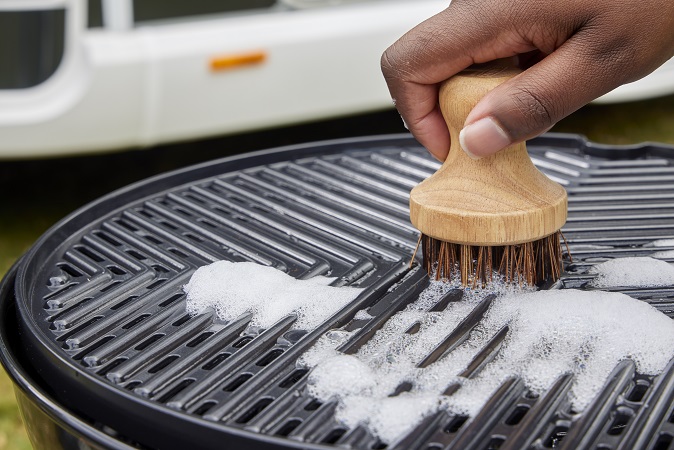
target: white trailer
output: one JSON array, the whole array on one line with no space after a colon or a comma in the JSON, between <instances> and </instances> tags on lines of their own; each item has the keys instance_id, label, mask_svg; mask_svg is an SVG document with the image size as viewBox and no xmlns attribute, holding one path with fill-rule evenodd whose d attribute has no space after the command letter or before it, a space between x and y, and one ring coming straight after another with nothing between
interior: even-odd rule
<instances>
[{"instance_id":1,"label":"white trailer","mask_svg":"<svg viewBox=\"0 0 674 450\"><path fill-rule=\"evenodd\" d=\"M445 0L0 0L0 158L19 158L74 154L140 147L378 110L393 106L378 65L383 50L411 27L447 6ZM603 101L632 100L674 92L674 65L672 61L645 79L620 88L604 97Z\"/></svg>"}]
</instances>

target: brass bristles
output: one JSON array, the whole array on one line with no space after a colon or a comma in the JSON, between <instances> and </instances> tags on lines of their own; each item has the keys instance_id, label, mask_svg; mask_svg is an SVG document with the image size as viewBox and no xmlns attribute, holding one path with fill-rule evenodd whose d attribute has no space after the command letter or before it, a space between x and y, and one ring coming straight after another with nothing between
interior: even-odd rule
<instances>
[{"instance_id":1,"label":"brass bristles","mask_svg":"<svg viewBox=\"0 0 674 450\"><path fill-rule=\"evenodd\" d=\"M505 283L536 285L546 280L556 281L560 277L562 270L562 243L563 235L559 231L543 238L532 242L513 245L499 246L479 246L449 243L422 234L421 241L424 267L430 274L434 269L436 280L445 279L450 280L458 274L463 286L483 286L492 281L494 272L501 274Z\"/></svg>"}]
</instances>

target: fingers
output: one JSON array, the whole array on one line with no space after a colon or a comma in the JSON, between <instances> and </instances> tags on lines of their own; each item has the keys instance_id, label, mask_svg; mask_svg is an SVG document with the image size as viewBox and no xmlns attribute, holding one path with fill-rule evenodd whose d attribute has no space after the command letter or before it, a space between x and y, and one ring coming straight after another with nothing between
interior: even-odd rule
<instances>
[{"instance_id":1,"label":"fingers","mask_svg":"<svg viewBox=\"0 0 674 450\"><path fill-rule=\"evenodd\" d=\"M465 150L478 157L492 154L511 143L533 137L547 130L559 120L587 103L624 83L643 77L674 54L674 2L670 0L644 0L640 2L605 0L571 0L564 2L545 0L454 0L446 10L415 27L387 50L382 57L382 70L399 112L414 136L439 159L445 159L449 146L449 136L437 104L438 84L473 64L516 55L525 72L490 92L471 112L459 137Z\"/></svg>"},{"instance_id":2,"label":"fingers","mask_svg":"<svg viewBox=\"0 0 674 450\"><path fill-rule=\"evenodd\" d=\"M503 29L488 24L498 22L499 11L494 10L493 2L469 2L455 1L444 11L420 24L392 45L383 55L381 61L382 70L395 104L408 129L437 159L445 160L449 149L449 134L438 106L438 84L476 62L484 62L499 58L507 57L533 50L532 46L521 40L503 39ZM479 6L483 3L489 7Z\"/></svg>"},{"instance_id":3,"label":"fingers","mask_svg":"<svg viewBox=\"0 0 674 450\"><path fill-rule=\"evenodd\" d=\"M589 42L596 42L588 31L575 35L554 52L522 73L488 93L476 106L468 116L460 136L462 145L466 152L475 157L482 157L490 155L513 143L537 136L550 129L555 123L596 98L626 81L629 66L633 64L628 57L615 58L616 51L610 51Z\"/></svg>"},{"instance_id":4,"label":"fingers","mask_svg":"<svg viewBox=\"0 0 674 450\"><path fill-rule=\"evenodd\" d=\"M462 15L454 12L457 8L450 5L448 9L423 22L406 34L384 52L381 61L382 71L395 104L406 126L421 144L429 150L438 160L446 159L450 144L449 134L438 105L438 83L472 64L472 58L460 51L459 44L468 37L461 34L458 24Z\"/></svg>"},{"instance_id":5,"label":"fingers","mask_svg":"<svg viewBox=\"0 0 674 450\"><path fill-rule=\"evenodd\" d=\"M391 92L394 103L400 114L406 126L420 143L436 158L442 162L446 158L449 148L449 133L439 108L438 101L438 85L427 85L410 82L397 89L393 88Z\"/></svg>"}]
</instances>

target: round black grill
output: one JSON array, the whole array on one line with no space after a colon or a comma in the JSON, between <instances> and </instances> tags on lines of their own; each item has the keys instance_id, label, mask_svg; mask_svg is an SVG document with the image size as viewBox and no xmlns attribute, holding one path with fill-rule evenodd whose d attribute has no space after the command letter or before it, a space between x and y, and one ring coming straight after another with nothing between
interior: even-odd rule
<instances>
[{"instance_id":1,"label":"round black grill","mask_svg":"<svg viewBox=\"0 0 674 450\"><path fill-rule=\"evenodd\" d=\"M353 354L396 312L408 305L428 283L427 275L416 265L408 267L418 236L408 220L408 190L439 166L412 138L396 136L300 146L230 158L151 179L107 196L68 217L45 234L6 279L3 294L6 352L29 355L17 363L5 354L5 363L22 365L51 400L115 442L155 448L387 448L364 427L349 428L334 420L335 403L314 401L305 390L307 370L296 364L298 357L330 329L358 330L340 350ZM667 448L673 437L674 369L654 378L636 374L632 362L621 362L597 399L580 416L571 411L567 397L571 376L562 377L542 396L533 398L517 378L504 383L477 417L451 416L442 412L426 418L410 435L388 447L432 450L450 448ZM674 149L656 145L616 149L592 145L574 136L548 135L530 142L530 154L540 169L566 186L569 194L569 220L564 231L574 257L560 282L547 288L587 288L589 266L612 257L650 255L642 245L657 239L674 238ZM294 330L292 315L265 330L249 326L247 315L227 324L210 314L187 316L182 288L197 267L219 260L252 261L280 269L299 279L327 274L338 279L334 284L367 288L354 302L314 330ZM648 302L671 317L673 289L636 289L623 292ZM470 330L482 317L478 310L462 326ZM353 319L364 308L373 319Z\"/></svg>"}]
</instances>

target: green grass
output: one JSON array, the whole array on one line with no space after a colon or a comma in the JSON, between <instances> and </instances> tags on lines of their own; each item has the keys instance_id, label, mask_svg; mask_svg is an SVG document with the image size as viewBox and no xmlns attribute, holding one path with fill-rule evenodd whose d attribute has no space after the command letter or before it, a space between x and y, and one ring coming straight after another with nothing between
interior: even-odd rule
<instances>
[{"instance_id":1,"label":"green grass","mask_svg":"<svg viewBox=\"0 0 674 450\"><path fill-rule=\"evenodd\" d=\"M0 277L4 275L14 262L18 258L23 254L43 231L62 215L60 211L46 214L39 210L32 210L28 209L21 211L14 210L0 213ZM8 449L15 450L28 450L32 448L22 424L15 398L12 383L4 371L0 369L0 450Z\"/></svg>"},{"instance_id":2,"label":"green grass","mask_svg":"<svg viewBox=\"0 0 674 450\"><path fill-rule=\"evenodd\" d=\"M16 403L12 383L4 371L0 371L0 449L23 450L28 450L32 448L22 424L19 412Z\"/></svg>"},{"instance_id":3,"label":"green grass","mask_svg":"<svg viewBox=\"0 0 674 450\"><path fill-rule=\"evenodd\" d=\"M645 101L612 105L591 105L584 108L558 123L553 130L554 131L584 134L591 140L604 143L620 145L650 141L674 144L674 95L662 98Z\"/></svg>"},{"instance_id":4,"label":"green grass","mask_svg":"<svg viewBox=\"0 0 674 450\"><path fill-rule=\"evenodd\" d=\"M0 162L0 189L4 198L0 202L0 276L2 276L48 227L78 207L119 187L154 174L190 164L223 156L235 150L241 151L336 137L404 131L396 112L389 111L355 119L347 119L323 123L317 127L303 126L243 135L217 140L168 146L161 149L138 152L130 151L118 154L54 160L13 162ZM584 134L594 141L612 144L626 144L644 141L656 141L674 144L674 96L628 104L585 107L558 124L552 131ZM22 450L31 448L21 422L10 380L0 370L0 449Z\"/></svg>"}]
</instances>

